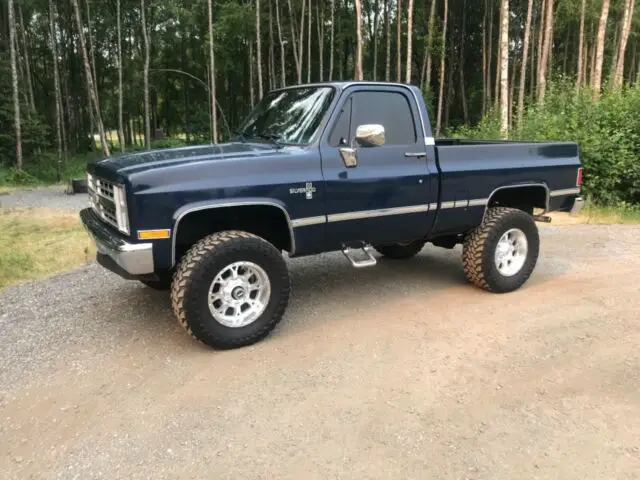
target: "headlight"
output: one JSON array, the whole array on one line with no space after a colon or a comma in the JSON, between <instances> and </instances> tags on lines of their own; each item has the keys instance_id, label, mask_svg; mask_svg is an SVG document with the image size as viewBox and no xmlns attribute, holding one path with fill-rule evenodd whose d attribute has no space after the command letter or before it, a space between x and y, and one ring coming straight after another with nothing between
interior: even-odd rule
<instances>
[{"instance_id":1,"label":"headlight","mask_svg":"<svg viewBox=\"0 0 640 480\"><path fill-rule=\"evenodd\" d=\"M126 200L126 194L124 186L120 185L114 185L113 189L114 197L114 201L116 209L116 217L119 230L124 233L128 235L130 232L127 207Z\"/></svg>"}]
</instances>

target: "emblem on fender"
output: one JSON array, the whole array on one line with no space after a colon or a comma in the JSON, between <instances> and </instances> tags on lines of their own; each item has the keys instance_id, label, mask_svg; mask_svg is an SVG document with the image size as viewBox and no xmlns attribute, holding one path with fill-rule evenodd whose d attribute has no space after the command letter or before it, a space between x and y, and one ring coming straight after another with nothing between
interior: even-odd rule
<instances>
[{"instance_id":1,"label":"emblem on fender","mask_svg":"<svg viewBox=\"0 0 640 480\"><path fill-rule=\"evenodd\" d=\"M316 191L316 187L314 187L312 182L306 182L305 187L297 188L290 188L289 193L293 195L294 194L300 194L304 193L306 197L306 199L313 199L313 193L317 192Z\"/></svg>"}]
</instances>

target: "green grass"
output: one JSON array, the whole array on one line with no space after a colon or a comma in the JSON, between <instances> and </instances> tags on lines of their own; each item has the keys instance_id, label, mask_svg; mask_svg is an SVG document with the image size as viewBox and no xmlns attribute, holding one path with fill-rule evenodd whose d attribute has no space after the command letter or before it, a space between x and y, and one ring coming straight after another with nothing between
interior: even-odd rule
<instances>
[{"instance_id":1,"label":"green grass","mask_svg":"<svg viewBox=\"0 0 640 480\"><path fill-rule=\"evenodd\" d=\"M93 258L95 250L89 237L81 226L79 216L75 213L43 208L21 209L0 209L0 289L12 284L41 278L82 265Z\"/></svg>"}]
</instances>

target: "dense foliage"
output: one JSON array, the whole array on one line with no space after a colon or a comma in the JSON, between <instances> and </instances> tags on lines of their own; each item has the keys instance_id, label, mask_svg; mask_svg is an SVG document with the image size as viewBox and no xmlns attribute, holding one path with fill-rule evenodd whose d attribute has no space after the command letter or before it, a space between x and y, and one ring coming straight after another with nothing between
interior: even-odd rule
<instances>
[{"instance_id":1,"label":"dense foliage","mask_svg":"<svg viewBox=\"0 0 640 480\"><path fill-rule=\"evenodd\" d=\"M521 125L512 134L512 138L522 140L570 140L579 142L581 156L585 166L584 191L591 200L602 204L623 205L640 203L640 86L604 92L596 101L589 90L576 90L568 80L561 80L552 84L543 104L532 104L527 108ZM494 139L500 138L500 125L496 114L489 114L475 127L462 127L453 132L455 136Z\"/></svg>"}]
</instances>

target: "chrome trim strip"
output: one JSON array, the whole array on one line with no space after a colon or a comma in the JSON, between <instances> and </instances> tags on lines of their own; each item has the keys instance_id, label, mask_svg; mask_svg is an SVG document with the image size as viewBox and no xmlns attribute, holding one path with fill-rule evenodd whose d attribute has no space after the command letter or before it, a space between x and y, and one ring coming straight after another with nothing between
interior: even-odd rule
<instances>
[{"instance_id":1,"label":"chrome trim strip","mask_svg":"<svg viewBox=\"0 0 640 480\"><path fill-rule=\"evenodd\" d=\"M484 198L482 199L478 199L470 200L468 204L468 207L485 206L488 204L489 199L488 198Z\"/></svg>"},{"instance_id":2,"label":"chrome trim strip","mask_svg":"<svg viewBox=\"0 0 640 480\"><path fill-rule=\"evenodd\" d=\"M327 218L328 222L336 222L384 216L400 215L425 212L429 211L430 205L426 204L421 205L417 205L405 207L401 207L373 210L357 211L328 215Z\"/></svg>"},{"instance_id":3,"label":"chrome trim strip","mask_svg":"<svg viewBox=\"0 0 640 480\"><path fill-rule=\"evenodd\" d=\"M440 205L440 209L446 209L455 208L455 201L448 201L446 202L442 202Z\"/></svg>"},{"instance_id":4,"label":"chrome trim strip","mask_svg":"<svg viewBox=\"0 0 640 480\"><path fill-rule=\"evenodd\" d=\"M291 255L295 254L295 238L291 219L288 213L284 207L276 202L260 201L242 201L205 205L194 207L181 212L175 220L175 224L173 229L172 244L172 252L171 267L175 266L176 262L176 241L178 234L178 229L180 221L188 214L193 212L212 209L233 207L240 206L270 206L279 208L284 214L288 224L291 247Z\"/></svg>"},{"instance_id":5,"label":"chrome trim strip","mask_svg":"<svg viewBox=\"0 0 640 480\"><path fill-rule=\"evenodd\" d=\"M579 186L574 188L555 190L551 191L550 194L551 197L564 196L576 194L580 194L581 190Z\"/></svg>"},{"instance_id":6,"label":"chrome trim strip","mask_svg":"<svg viewBox=\"0 0 640 480\"><path fill-rule=\"evenodd\" d=\"M321 216L311 217L300 218L292 220L292 224L293 228L308 226L326 223L327 219L326 214Z\"/></svg>"}]
</instances>

